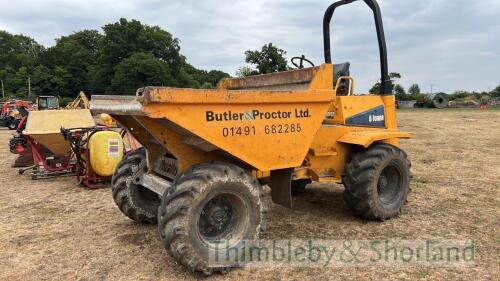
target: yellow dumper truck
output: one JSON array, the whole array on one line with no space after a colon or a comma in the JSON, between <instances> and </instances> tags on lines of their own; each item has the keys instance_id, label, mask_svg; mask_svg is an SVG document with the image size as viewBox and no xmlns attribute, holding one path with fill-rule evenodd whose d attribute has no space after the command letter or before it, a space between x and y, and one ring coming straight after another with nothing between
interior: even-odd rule
<instances>
[{"instance_id":1,"label":"yellow dumper truck","mask_svg":"<svg viewBox=\"0 0 500 281\"><path fill-rule=\"evenodd\" d=\"M168 252L180 263L192 270L210 274L217 271L225 271L236 264L212 265L208 258L213 251L225 252L223 247L213 248L214 243L225 241L228 247L239 247L244 239L258 239L259 232L264 230L266 209L262 185L269 184L273 202L289 207L293 206L291 193L299 191L312 182L342 183L345 187L345 199L356 215L366 219L385 220L397 216L406 200L409 189L410 164L405 153L398 146L399 139L412 137L409 133L398 131L396 123L395 101L388 73L386 48L380 10L375 0L364 0L374 13L380 51L381 71L381 95L367 96L354 95L354 79L349 77L348 64L332 65L330 51L330 23L334 10L339 6L353 2L345 0L332 4L326 11L323 23L325 64L285 72L222 80L216 89L186 89L162 87L147 87L139 90L137 96L93 96L90 110L109 114L135 137L144 147L125 157L119 165L112 179L113 198L121 211L133 220L140 222L158 223L161 239Z\"/></svg>"}]
</instances>

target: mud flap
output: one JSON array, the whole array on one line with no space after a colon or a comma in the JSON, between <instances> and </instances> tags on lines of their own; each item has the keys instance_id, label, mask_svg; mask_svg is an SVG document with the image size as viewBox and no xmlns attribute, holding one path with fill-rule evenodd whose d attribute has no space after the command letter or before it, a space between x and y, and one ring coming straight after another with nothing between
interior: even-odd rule
<instances>
[{"instance_id":1,"label":"mud flap","mask_svg":"<svg viewBox=\"0 0 500 281\"><path fill-rule=\"evenodd\" d=\"M275 170L271 171L270 176L270 182L269 186L271 187L271 193L272 201L277 204L281 205L288 208L292 208L291 184L293 169L282 169L280 170Z\"/></svg>"}]
</instances>

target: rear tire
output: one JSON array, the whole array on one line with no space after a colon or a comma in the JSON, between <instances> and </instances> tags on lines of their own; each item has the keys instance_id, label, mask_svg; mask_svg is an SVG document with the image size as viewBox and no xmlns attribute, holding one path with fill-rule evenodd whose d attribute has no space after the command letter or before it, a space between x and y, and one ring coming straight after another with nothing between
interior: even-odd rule
<instances>
[{"instance_id":1,"label":"rear tire","mask_svg":"<svg viewBox=\"0 0 500 281\"><path fill-rule=\"evenodd\" d=\"M253 240L258 238L260 232L265 228L264 219L265 207L262 188L254 176L235 165L219 162L195 165L177 178L172 188L167 191L163 198L158 213L158 222L161 239L167 251L181 264L193 272L201 272L207 275L217 272L226 273L230 267L240 266L236 263L210 264L209 253L218 252L219 256L225 257L227 246L239 248L244 247L238 243L244 240ZM216 250L213 243L221 241ZM242 253L242 248L237 250Z\"/></svg>"},{"instance_id":2,"label":"rear tire","mask_svg":"<svg viewBox=\"0 0 500 281\"><path fill-rule=\"evenodd\" d=\"M132 177L138 169L146 169L146 152L144 148L140 148L135 151L127 155L118 165L112 178L112 193L114 201L122 213L133 220L140 223L148 223L155 224L157 221L157 211L161 201L160 196L143 186L135 184Z\"/></svg>"},{"instance_id":3,"label":"rear tire","mask_svg":"<svg viewBox=\"0 0 500 281\"><path fill-rule=\"evenodd\" d=\"M379 220L384 220L392 218L396 216L400 213L402 207L406 201L409 190L410 172L410 163L405 152L394 146L383 143L378 143L367 149L353 154L352 158L347 166L343 180L345 188L344 196L348 204L356 215L364 219Z\"/></svg>"}]
</instances>

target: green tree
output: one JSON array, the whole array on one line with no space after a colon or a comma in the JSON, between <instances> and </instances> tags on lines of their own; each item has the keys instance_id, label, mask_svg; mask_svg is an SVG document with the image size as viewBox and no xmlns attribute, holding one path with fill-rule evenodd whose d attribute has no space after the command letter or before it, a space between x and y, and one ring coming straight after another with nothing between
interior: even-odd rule
<instances>
[{"instance_id":1,"label":"green tree","mask_svg":"<svg viewBox=\"0 0 500 281\"><path fill-rule=\"evenodd\" d=\"M201 89L211 89L215 87L210 83L208 82L205 82L201 87Z\"/></svg>"},{"instance_id":2,"label":"green tree","mask_svg":"<svg viewBox=\"0 0 500 281\"><path fill-rule=\"evenodd\" d=\"M199 88L200 86L200 82L196 80L194 76L183 66L175 79L176 79L176 87L180 87Z\"/></svg>"},{"instance_id":3,"label":"green tree","mask_svg":"<svg viewBox=\"0 0 500 281\"><path fill-rule=\"evenodd\" d=\"M95 70L95 75L93 81L93 86L94 90L102 92L113 92L110 87L111 81L115 75L115 67L125 59L136 53L149 53L154 57L160 59L168 66L163 69L169 72L166 79L179 76L181 68L185 62L185 58L180 55L180 50L179 41L169 33L156 26L150 26L144 25L140 22L135 20L128 21L122 18L116 23L106 25L103 27L104 35L99 53L98 64ZM159 66L155 63L155 67Z\"/></svg>"},{"instance_id":4,"label":"green tree","mask_svg":"<svg viewBox=\"0 0 500 281\"><path fill-rule=\"evenodd\" d=\"M372 87L371 89L370 87L369 93L372 95L376 95L380 94L380 89L381 85L380 82L375 83Z\"/></svg>"},{"instance_id":5,"label":"green tree","mask_svg":"<svg viewBox=\"0 0 500 281\"><path fill-rule=\"evenodd\" d=\"M185 71L189 75L190 75L192 80L182 81L180 82L185 86L199 88L208 83L211 85L211 89L215 87L221 79L231 77L226 73L221 71L215 70L207 71L198 69L187 63L183 66L181 71Z\"/></svg>"},{"instance_id":6,"label":"green tree","mask_svg":"<svg viewBox=\"0 0 500 281\"><path fill-rule=\"evenodd\" d=\"M15 97L28 97L28 79L30 76L30 74L27 67L23 66L18 69L13 78L14 89L14 93Z\"/></svg>"},{"instance_id":7,"label":"green tree","mask_svg":"<svg viewBox=\"0 0 500 281\"><path fill-rule=\"evenodd\" d=\"M53 70L53 74L50 80L52 91L51 95L67 96L69 95L68 90L68 84L71 78L71 74L64 68L60 66L56 66Z\"/></svg>"},{"instance_id":8,"label":"green tree","mask_svg":"<svg viewBox=\"0 0 500 281\"><path fill-rule=\"evenodd\" d=\"M17 96L17 97L26 95L28 91L28 78L33 69L38 63L40 55L44 50L43 46L39 44L32 38L22 35L14 35L4 31L0 31L0 70L2 70L2 79L4 83L4 88L7 96Z\"/></svg>"},{"instance_id":9,"label":"green tree","mask_svg":"<svg viewBox=\"0 0 500 281\"><path fill-rule=\"evenodd\" d=\"M404 87L399 84L397 84L395 85L393 90L395 95L406 95L406 91L405 91Z\"/></svg>"},{"instance_id":10,"label":"green tree","mask_svg":"<svg viewBox=\"0 0 500 281\"><path fill-rule=\"evenodd\" d=\"M37 95L52 95L53 93L52 83L51 81L53 77L49 68L45 66L41 65L40 65L36 67L35 68L31 77L31 81L33 85L33 93Z\"/></svg>"},{"instance_id":11,"label":"green tree","mask_svg":"<svg viewBox=\"0 0 500 281\"><path fill-rule=\"evenodd\" d=\"M208 82L212 84L213 86L217 86L217 84L223 79L232 77L229 74L219 70L211 70L207 72L206 78L204 82Z\"/></svg>"},{"instance_id":12,"label":"green tree","mask_svg":"<svg viewBox=\"0 0 500 281\"><path fill-rule=\"evenodd\" d=\"M247 63L255 65L257 71L251 70L251 71L247 68L240 68L236 75L240 76L246 76L258 74L264 74L277 72L289 70L286 57L285 58L286 52L283 50L278 48L271 43L268 43L261 48L261 50L247 50L245 53L245 60Z\"/></svg>"},{"instance_id":13,"label":"green tree","mask_svg":"<svg viewBox=\"0 0 500 281\"><path fill-rule=\"evenodd\" d=\"M94 30L85 30L74 33L68 36L64 36L56 40L56 45L48 49L42 56L41 61L43 65L52 69L56 67L64 68L68 74L66 83L67 88L64 94L74 96L81 90L88 92L91 90L90 86L93 70L97 64L97 58L100 42L103 36Z\"/></svg>"},{"instance_id":14,"label":"green tree","mask_svg":"<svg viewBox=\"0 0 500 281\"><path fill-rule=\"evenodd\" d=\"M409 87L408 92L409 94L415 96L420 94L421 92L420 88L418 84L413 84Z\"/></svg>"},{"instance_id":15,"label":"green tree","mask_svg":"<svg viewBox=\"0 0 500 281\"><path fill-rule=\"evenodd\" d=\"M394 86L393 89L393 93L395 88L397 84L395 83L402 77L400 73L394 72L390 72L389 75L390 79ZM380 82L376 82L369 91L369 93L373 95L377 95L380 94L380 90L381 84ZM400 86L401 88L403 87L401 86Z\"/></svg>"},{"instance_id":16,"label":"green tree","mask_svg":"<svg viewBox=\"0 0 500 281\"><path fill-rule=\"evenodd\" d=\"M389 76L391 80L393 83L397 80L402 78L400 77L402 77L400 73L395 72L391 72L390 74L389 72Z\"/></svg>"},{"instance_id":17,"label":"green tree","mask_svg":"<svg viewBox=\"0 0 500 281\"><path fill-rule=\"evenodd\" d=\"M247 66L243 66L238 69L235 74L236 74L237 77L245 77L254 75L258 75L260 73L256 70L252 69L252 68Z\"/></svg>"},{"instance_id":18,"label":"green tree","mask_svg":"<svg viewBox=\"0 0 500 281\"><path fill-rule=\"evenodd\" d=\"M395 93L396 100L406 100L406 92L404 88L404 87L399 84L396 84L393 89L394 95Z\"/></svg>"},{"instance_id":19,"label":"green tree","mask_svg":"<svg viewBox=\"0 0 500 281\"><path fill-rule=\"evenodd\" d=\"M500 97L500 85L498 86L494 89L494 90L490 92L490 96L491 95L495 97Z\"/></svg>"},{"instance_id":20,"label":"green tree","mask_svg":"<svg viewBox=\"0 0 500 281\"><path fill-rule=\"evenodd\" d=\"M177 86L177 82L172 75L172 73L169 64L150 53L136 53L120 62L114 69L114 76L111 82L112 91L121 94L134 94L138 88L154 85L155 86Z\"/></svg>"},{"instance_id":21,"label":"green tree","mask_svg":"<svg viewBox=\"0 0 500 281\"><path fill-rule=\"evenodd\" d=\"M56 40L58 44L71 43L75 43L77 44L95 56L97 55L100 49L100 45L102 40L103 40L103 36L96 30L85 30L76 32L68 36L63 36L59 39Z\"/></svg>"},{"instance_id":22,"label":"green tree","mask_svg":"<svg viewBox=\"0 0 500 281\"><path fill-rule=\"evenodd\" d=\"M119 21L103 27L104 35L95 30L84 30L56 39L56 45L47 49L30 38L22 35L14 35L0 30L0 74L6 93L24 97L27 92L27 80L30 76L33 94L59 95L73 99L80 89L90 94L108 93L120 95L121 91L135 92L137 88L131 89L137 85L160 85L182 87L215 87L220 80L230 75L218 70L201 70L187 63L185 58L180 52L179 41L166 31L156 26L146 26L135 20L120 19ZM126 66L131 66L135 72L126 74ZM132 79L127 82L125 78Z\"/></svg>"},{"instance_id":23,"label":"green tree","mask_svg":"<svg viewBox=\"0 0 500 281\"><path fill-rule=\"evenodd\" d=\"M7 67L3 69L0 69L1 74L0 74L3 81L6 98L16 92L16 86L14 78L15 76L16 70L11 67Z\"/></svg>"},{"instance_id":24,"label":"green tree","mask_svg":"<svg viewBox=\"0 0 500 281\"><path fill-rule=\"evenodd\" d=\"M13 35L5 31L0 31L0 69L3 69L7 67L11 67L15 69L18 69L22 67L27 67L29 71L35 66L40 55L44 50L43 46L39 44L32 38L21 35Z\"/></svg>"}]
</instances>

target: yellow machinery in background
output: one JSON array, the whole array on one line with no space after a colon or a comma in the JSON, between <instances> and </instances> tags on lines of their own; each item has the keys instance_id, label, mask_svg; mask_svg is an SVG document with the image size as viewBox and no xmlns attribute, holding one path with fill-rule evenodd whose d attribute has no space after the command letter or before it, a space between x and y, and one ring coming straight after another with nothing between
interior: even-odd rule
<instances>
[{"instance_id":1,"label":"yellow machinery in background","mask_svg":"<svg viewBox=\"0 0 500 281\"><path fill-rule=\"evenodd\" d=\"M354 79L349 76L349 63L332 65L330 50L330 21L336 8L355 1L344 0L332 4L325 13L323 24L325 64L303 68L303 55L297 70L250 77L223 80L214 90L146 87L136 96L92 96L91 111L109 114L144 146L127 156L118 166L112 181L113 197L120 210L131 219L140 222L158 223L161 239L168 252L180 263L192 270L210 274L215 271L226 271L228 267L242 265L237 256L218 264L210 257L221 256L244 250L246 239L256 239L265 226L264 218L266 211L262 185L269 184L273 202L292 208L292 193L302 192L310 182L343 183L346 202L357 216L367 219L385 220L398 216L409 192L410 163L405 152L398 147L400 138L410 138L411 134L397 130L395 103L388 71L386 47L380 10L376 0L363 0L373 10L380 52L381 74L380 96L359 96L354 93Z\"/></svg>"},{"instance_id":2,"label":"yellow machinery in background","mask_svg":"<svg viewBox=\"0 0 500 281\"><path fill-rule=\"evenodd\" d=\"M85 109L89 109L89 101L87 97L83 91L80 91L79 94L75 100L69 103L66 107L66 109L80 109L78 108Z\"/></svg>"},{"instance_id":3,"label":"yellow machinery in background","mask_svg":"<svg viewBox=\"0 0 500 281\"><path fill-rule=\"evenodd\" d=\"M37 96L35 102L35 106L36 110L40 111L47 110L59 110L60 108L60 98L57 96Z\"/></svg>"}]
</instances>

